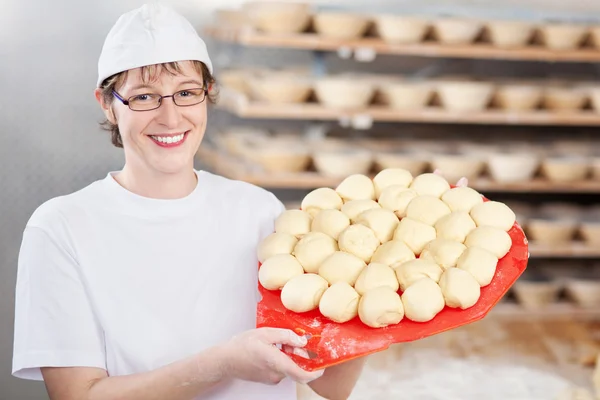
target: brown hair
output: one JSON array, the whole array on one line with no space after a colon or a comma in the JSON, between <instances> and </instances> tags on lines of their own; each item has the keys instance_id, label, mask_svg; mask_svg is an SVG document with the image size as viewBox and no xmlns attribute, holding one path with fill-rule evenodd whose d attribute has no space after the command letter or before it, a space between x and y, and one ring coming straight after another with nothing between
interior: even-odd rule
<instances>
[{"instance_id":1,"label":"brown hair","mask_svg":"<svg viewBox=\"0 0 600 400\"><path fill-rule=\"evenodd\" d=\"M178 61L141 67L142 81L146 83L157 79L162 73L166 73L172 76L181 73L181 64ZM114 101L113 92L123 85L127 78L128 70L120 73L113 75L102 82L101 88L103 101L110 107ZM204 87L208 90L207 100L212 104L216 103L217 99L217 93L215 83L217 82L204 63L197 61L193 61L194 68L197 72L202 74ZM111 133L111 142L115 147L122 148L123 144L118 125L114 124L107 119L100 124L103 129Z\"/></svg>"}]
</instances>

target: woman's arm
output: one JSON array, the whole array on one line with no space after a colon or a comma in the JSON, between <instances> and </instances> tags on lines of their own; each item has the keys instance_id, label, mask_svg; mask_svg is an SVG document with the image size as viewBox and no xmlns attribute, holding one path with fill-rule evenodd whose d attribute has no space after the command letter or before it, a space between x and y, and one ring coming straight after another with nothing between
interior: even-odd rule
<instances>
[{"instance_id":1,"label":"woman's arm","mask_svg":"<svg viewBox=\"0 0 600 400\"><path fill-rule=\"evenodd\" d=\"M307 342L288 330L269 328L261 328L245 332L223 345L211 348L201 353L152 371L124 376L109 377L104 369L75 367L71 368L42 368L45 383L51 400L189 400L208 391L217 385L231 379L239 379L270 384L278 384L286 376L298 382L307 383L322 376L322 372L306 372L299 367L274 345L281 344L302 348Z\"/></svg>"},{"instance_id":2,"label":"woman's arm","mask_svg":"<svg viewBox=\"0 0 600 400\"><path fill-rule=\"evenodd\" d=\"M309 385L314 392L323 397L330 400L345 400L349 398L356 383L359 378L367 357L361 357L326 369L322 377L309 383Z\"/></svg>"}]
</instances>

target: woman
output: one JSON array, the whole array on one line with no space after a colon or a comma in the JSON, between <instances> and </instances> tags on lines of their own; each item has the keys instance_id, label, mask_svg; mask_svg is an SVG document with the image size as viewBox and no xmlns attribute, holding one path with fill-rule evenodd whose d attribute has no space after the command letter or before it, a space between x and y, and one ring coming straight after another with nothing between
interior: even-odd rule
<instances>
[{"instance_id":1,"label":"woman","mask_svg":"<svg viewBox=\"0 0 600 400\"><path fill-rule=\"evenodd\" d=\"M44 380L51 400L111 399L146 400L223 399L283 400L296 398L295 382L306 382L323 397L334 399L348 398L365 361L357 360L312 373L303 370L274 345L282 345L299 354L306 341L289 330L254 328L257 299L256 247L273 230L274 220L284 207L271 193L251 185L193 169L193 159L205 132L207 117L206 100L212 93L212 65L205 46L189 22L168 8L147 5L121 16L108 35L99 60L99 79L95 95L105 114L114 145L124 148L125 166L81 190L46 202L35 211L26 227L21 248L17 282L13 374L19 378Z\"/></svg>"}]
</instances>

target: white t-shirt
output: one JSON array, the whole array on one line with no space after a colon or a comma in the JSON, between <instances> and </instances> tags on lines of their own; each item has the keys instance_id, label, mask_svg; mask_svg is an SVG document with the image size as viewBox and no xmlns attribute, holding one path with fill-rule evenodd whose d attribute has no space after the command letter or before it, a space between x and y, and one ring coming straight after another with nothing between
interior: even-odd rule
<instances>
[{"instance_id":1,"label":"white t-shirt","mask_svg":"<svg viewBox=\"0 0 600 400\"><path fill-rule=\"evenodd\" d=\"M19 378L41 380L40 366L81 366L105 368L111 376L149 371L194 354L228 339L236 334L255 327L256 319L258 261L256 251L258 243L274 230L274 220L285 208L273 194L256 186L199 171L197 188L186 198L171 200L161 200L142 197L126 190L115 181L111 174L75 193L50 200L35 210L25 229L19 259L17 282L13 375ZM279 400L296 399L295 383L287 379L275 386L239 381L225 383L202 399L254 400Z\"/></svg>"}]
</instances>

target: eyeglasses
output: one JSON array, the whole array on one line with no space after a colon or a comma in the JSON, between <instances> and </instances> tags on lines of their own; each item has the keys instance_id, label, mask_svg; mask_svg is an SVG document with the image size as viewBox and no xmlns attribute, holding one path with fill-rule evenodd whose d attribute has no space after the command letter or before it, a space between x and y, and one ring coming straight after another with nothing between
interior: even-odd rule
<instances>
[{"instance_id":1,"label":"eyeglasses","mask_svg":"<svg viewBox=\"0 0 600 400\"><path fill-rule=\"evenodd\" d=\"M178 106L185 107L196 105L203 102L207 95L208 91L203 88L196 88L192 89L187 89L179 91L171 95L163 96L158 94L150 93L136 95L125 99L114 90L112 92L117 99L134 111L148 111L156 109L160 107L164 98L172 98L174 103Z\"/></svg>"}]
</instances>

